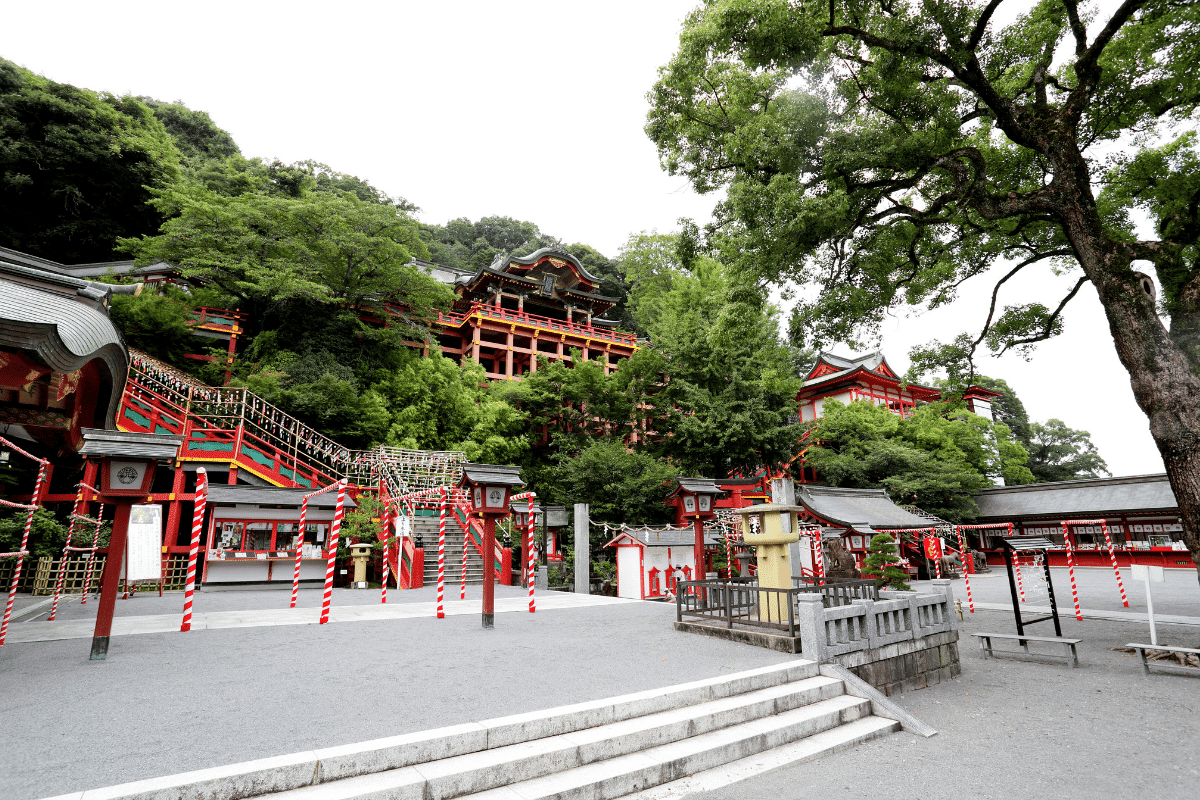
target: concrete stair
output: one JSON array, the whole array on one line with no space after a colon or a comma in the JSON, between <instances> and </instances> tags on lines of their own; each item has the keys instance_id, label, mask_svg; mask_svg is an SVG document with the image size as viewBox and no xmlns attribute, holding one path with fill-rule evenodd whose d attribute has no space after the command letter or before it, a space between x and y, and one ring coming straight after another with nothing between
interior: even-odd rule
<instances>
[{"instance_id":1,"label":"concrete stair","mask_svg":"<svg viewBox=\"0 0 1200 800\"><path fill-rule=\"evenodd\" d=\"M279 800L337 800L391 798L402 800L537 800L606 800L642 791L714 769L740 768L739 762L784 747L788 763L816 758L898 730L902 723L872 715L887 702L847 694L856 690L854 681L823 673L813 661L798 660L750 671L618 697L350 745L260 760L85 792L72 798L169 798L186 799L270 797Z\"/></svg>"},{"instance_id":2,"label":"concrete stair","mask_svg":"<svg viewBox=\"0 0 1200 800\"><path fill-rule=\"evenodd\" d=\"M423 548L425 553L424 572L424 582L426 586L436 585L438 554L438 517L415 516L413 524L413 535L416 546ZM445 564L445 579L448 586L461 582L463 549L463 533L457 522L448 513L446 525ZM469 547L467 554L467 583L479 585L483 582L483 561L474 547Z\"/></svg>"},{"instance_id":3,"label":"concrete stair","mask_svg":"<svg viewBox=\"0 0 1200 800\"><path fill-rule=\"evenodd\" d=\"M613 698L348 745L298 753L64 795L52 800L202 800L268 797L283 800L335 800L391 798L402 800L552 800L607 800L660 787L670 795L673 781L703 779L708 774L739 772L745 776L761 769L760 758L771 755L776 766L813 759L901 729L901 722L873 715L873 710L903 721L904 728L928 736L934 733L843 670L798 660L749 671Z\"/></svg>"}]
</instances>

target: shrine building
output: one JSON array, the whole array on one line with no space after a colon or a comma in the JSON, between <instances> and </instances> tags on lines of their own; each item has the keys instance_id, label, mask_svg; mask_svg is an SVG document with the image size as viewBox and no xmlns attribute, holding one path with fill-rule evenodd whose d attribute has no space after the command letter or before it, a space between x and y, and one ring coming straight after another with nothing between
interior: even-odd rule
<instances>
[{"instance_id":1,"label":"shrine building","mask_svg":"<svg viewBox=\"0 0 1200 800\"><path fill-rule=\"evenodd\" d=\"M583 361L607 358L606 374L638 349L636 336L616 330L616 323L601 317L620 301L599 293L600 279L589 273L574 256L558 248L543 248L525 257L499 257L489 265L472 272L421 261L415 262L441 283L452 288L456 296L451 312L437 315L435 334L443 355L459 363L469 360L482 365L491 380L514 379L536 371L538 355L550 361L573 362L571 351L577 348Z\"/></svg>"}]
</instances>

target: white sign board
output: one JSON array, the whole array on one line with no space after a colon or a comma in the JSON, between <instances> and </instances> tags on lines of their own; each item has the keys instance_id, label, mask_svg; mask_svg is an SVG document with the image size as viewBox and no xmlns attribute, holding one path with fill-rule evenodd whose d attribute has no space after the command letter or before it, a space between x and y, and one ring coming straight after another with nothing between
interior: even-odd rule
<instances>
[{"instance_id":1,"label":"white sign board","mask_svg":"<svg viewBox=\"0 0 1200 800\"><path fill-rule=\"evenodd\" d=\"M1132 578L1155 583L1165 583L1165 575L1164 568L1160 566L1156 566L1137 564L1132 564L1130 567Z\"/></svg>"},{"instance_id":2,"label":"white sign board","mask_svg":"<svg viewBox=\"0 0 1200 800\"><path fill-rule=\"evenodd\" d=\"M395 518L394 535L400 540L408 538L411 534L411 523L410 518L406 515L400 515Z\"/></svg>"},{"instance_id":3,"label":"white sign board","mask_svg":"<svg viewBox=\"0 0 1200 800\"><path fill-rule=\"evenodd\" d=\"M161 580L162 513L161 506L154 504L147 505L135 505L131 507L127 539L127 560L125 574L127 581Z\"/></svg>"}]
</instances>

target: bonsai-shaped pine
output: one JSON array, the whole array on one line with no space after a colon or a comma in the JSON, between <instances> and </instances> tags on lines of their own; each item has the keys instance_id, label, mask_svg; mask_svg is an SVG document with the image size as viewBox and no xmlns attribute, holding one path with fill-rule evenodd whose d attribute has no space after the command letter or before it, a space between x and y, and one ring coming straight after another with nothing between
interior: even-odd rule
<instances>
[{"instance_id":1,"label":"bonsai-shaped pine","mask_svg":"<svg viewBox=\"0 0 1200 800\"><path fill-rule=\"evenodd\" d=\"M879 586L906 591L910 590L907 580L907 574L899 568L898 549L894 539L889 534L879 533L872 538L861 574L866 578L873 578Z\"/></svg>"}]
</instances>

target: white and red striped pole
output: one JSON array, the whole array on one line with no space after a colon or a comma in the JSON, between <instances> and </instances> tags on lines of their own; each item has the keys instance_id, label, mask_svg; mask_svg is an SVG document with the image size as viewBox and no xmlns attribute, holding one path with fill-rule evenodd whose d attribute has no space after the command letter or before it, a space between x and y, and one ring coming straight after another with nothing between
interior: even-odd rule
<instances>
[{"instance_id":1,"label":"white and red striped pole","mask_svg":"<svg viewBox=\"0 0 1200 800\"><path fill-rule=\"evenodd\" d=\"M46 621L54 621L59 603L64 583L67 559L71 550L71 544L82 502L85 484L79 482L77 496L73 508L59 567L51 611Z\"/></svg>"},{"instance_id":2,"label":"white and red striped pole","mask_svg":"<svg viewBox=\"0 0 1200 800\"><path fill-rule=\"evenodd\" d=\"M534 496L531 492L528 499L527 526L528 578L528 608L530 613L535 613L535 599L536 565L534 546L535 521L534 516Z\"/></svg>"},{"instance_id":3,"label":"white and red striped pole","mask_svg":"<svg viewBox=\"0 0 1200 800\"><path fill-rule=\"evenodd\" d=\"M817 569L817 573L816 577L820 578L824 578L823 549L823 535L822 531L819 527L814 535L816 548L816 557L815 562Z\"/></svg>"},{"instance_id":4,"label":"white and red striped pole","mask_svg":"<svg viewBox=\"0 0 1200 800\"><path fill-rule=\"evenodd\" d=\"M296 549L291 597L289 608L295 608L297 602L300 577L303 547L306 536L306 521L309 498L307 494L303 499L299 518L297 539L295 543Z\"/></svg>"},{"instance_id":5,"label":"white and red striped pole","mask_svg":"<svg viewBox=\"0 0 1200 800\"><path fill-rule=\"evenodd\" d=\"M182 621L180 631L186 632L191 630L192 609L200 540L208 493L208 482L205 468L201 467L197 470L192 532L189 554L185 591L185 598Z\"/></svg>"},{"instance_id":6,"label":"white and red striped pole","mask_svg":"<svg viewBox=\"0 0 1200 800\"><path fill-rule=\"evenodd\" d=\"M1082 616L1074 573L1073 554L1073 550L1068 527L1068 522L1063 522L1064 541L1071 585L1072 594L1076 618L1077 620L1082 621Z\"/></svg>"},{"instance_id":7,"label":"white and red striped pole","mask_svg":"<svg viewBox=\"0 0 1200 800\"><path fill-rule=\"evenodd\" d=\"M439 515L438 575L437 582L437 619L444 619L445 550L445 538L447 503L447 488L443 485L440 490Z\"/></svg>"},{"instance_id":8,"label":"white and red striped pole","mask_svg":"<svg viewBox=\"0 0 1200 800\"><path fill-rule=\"evenodd\" d=\"M1128 608L1129 604L1116 558L1114 548L1109 531L1106 520L1101 520L1101 525L1110 559L1116 578L1124 608Z\"/></svg>"},{"instance_id":9,"label":"white and red striped pole","mask_svg":"<svg viewBox=\"0 0 1200 800\"><path fill-rule=\"evenodd\" d=\"M48 468L49 462L39 459L40 465L24 528L16 563L14 567L10 589L0 629L0 645L4 644L10 620L11 614L27 548L33 520L36 511Z\"/></svg>"},{"instance_id":10,"label":"white and red striped pole","mask_svg":"<svg viewBox=\"0 0 1200 800\"><path fill-rule=\"evenodd\" d=\"M1026 602L1025 594L1023 588L1023 584L1021 568L1020 553L1014 555L1014 570L1019 594L1020 602Z\"/></svg>"},{"instance_id":11,"label":"white and red striped pole","mask_svg":"<svg viewBox=\"0 0 1200 800\"><path fill-rule=\"evenodd\" d=\"M733 575L733 564L732 549L729 530L725 528L725 545L727 565L727 580L732 579Z\"/></svg>"},{"instance_id":12,"label":"white and red striped pole","mask_svg":"<svg viewBox=\"0 0 1200 800\"><path fill-rule=\"evenodd\" d=\"M104 504L100 503L98 514L97 514L92 546L86 571L81 601L81 605L85 605L90 588L98 545L99 536L102 526Z\"/></svg>"},{"instance_id":13,"label":"white and red striped pole","mask_svg":"<svg viewBox=\"0 0 1200 800\"><path fill-rule=\"evenodd\" d=\"M467 563L468 547L470 543L470 535L469 531L470 525L470 519L468 515L468 521L467 526L464 532L462 568L461 575L460 600L465 600L467 569Z\"/></svg>"},{"instance_id":14,"label":"white and red striped pole","mask_svg":"<svg viewBox=\"0 0 1200 800\"><path fill-rule=\"evenodd\" d=\"M390 572L390 558L394 528L393 511L392 504L388 503L385 507L384 520L385 531L381 589L381 604L386 604L388 584Z\"/></svg>"},{"instance_id":15,"label":"white and red striped pole","mask_svg":"<svg viewBox=\"0 0 1200 800\"><path fill-rule=\"evenodd\" d=\"M962 562L964 578L969 609L970 613L974 613L973 600L970 586L969 575L970 571L967 566L966 559L970 557L962 531L962 526L955 526L955 529L960 547L960 559Z\"/></svg>"},{"instance_id":16,"label":"white and red striped pole","mask_svg":"<svg viewBox=\"0 0 1200 800\"><path fill-rule=\"evenodd\" d=\"M334 516L329 535L327 566L322 603L322 609L319 622L324 625L328 622L339 533L344 513L344 504L348 480L343 478L338 483L338 494Z\"/></svg>"}]
</instances>

